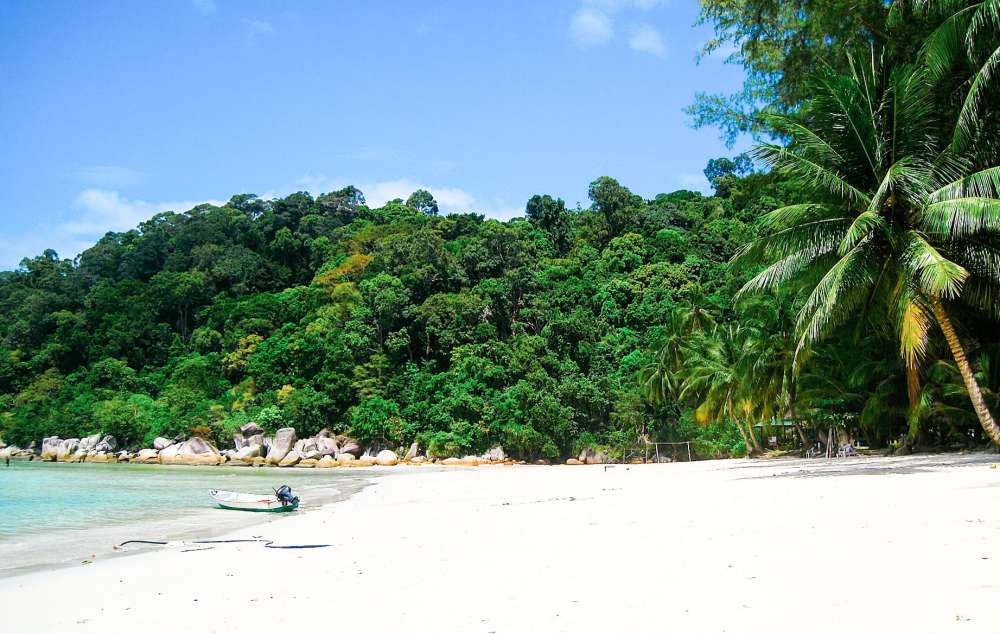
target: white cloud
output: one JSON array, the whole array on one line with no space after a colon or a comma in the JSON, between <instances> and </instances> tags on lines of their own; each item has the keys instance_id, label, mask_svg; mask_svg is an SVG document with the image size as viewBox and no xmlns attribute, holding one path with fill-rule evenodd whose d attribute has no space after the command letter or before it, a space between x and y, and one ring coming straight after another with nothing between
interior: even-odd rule
<instances>
[{"instance_id":1,"label":"white cloud","mask_svg":"<svg viewBox=\"0 0 1000 634\"><path fill-rule=\"evenodd\" d=\"M72 220L62 225L62 230L75 237L98 237L109 231L122 231L134 228L140 223L163 211L183 212L206 202L221 206L225 201L212 200L199 201L150 202L125 198L117 191L98 189L86 189L78 194L73 205L80 211Z\"/></svg>"},{"instance_id":2,"label":"white cloud","mask_svg":"<svg viewBox=\"0 0 1000 634\"><path fill-rule=\"evenodd\" d=\"M124 167L105 165L93 165L79 168L73 174L75 178L88 185L106 188L115 188L138 184L146 181L146 174L140 171Z\"/></svg>"},{"instance_id":3,"label":"white cloud","mask_svg":"<svg viewBox=\"0 0 1000 634\"><path fill-rule=\"evenodd\" d=\"M272 33L274 30L272 24L263 20L247 18L242 18L241 22L247 35L251 39L260 36Z\"/></svg>"},{"instance_id":4,"label":"white cloud","mask_svg":"<svg viewBox=\"0 0 1000 634\"><path fill-rule=\"evenodd\" d=\"M667 52L666 45L659 31L651 26L644 24L634 29L629 40L629 45L632 50L651 54L662 59L666 58Z\"/></svg>"},{"instance_id":5,"label":"white cloud","mask_svg":"<svg viewBox=\"0 0 1000 634\"><path fill-rule=\"evenodd\" d=\"M363 184L358 186L365 195L368 205L373 208L382 206L388 201L398 198L405 200L416 190L421 189L429 191L434 197L443 213L472 211L475 206L475 200L473 196L461 189L452 187L440 187L428 185L404 179Z\"/></svg>"},{"instance_id":6,"label":"white cloud","mask_svg":"<svg viewBox=\"0 0 1000 634\"><path fill-rule=\"evenodd\" d=\"M614 31L611 18L604 12L594 9L582 8L575 13L571 20L569 29L571 37L578 46L587 47L604 44L612 38Z\"/></svg>"},{"instance_id":7,"label":"white cloud","mask_svg":"<svg viewBox=\"0 0 1000 634\"><path fill-rule=\"evenodd\" d=\"M26 230L23 235L0 237L0 271L16 267L23 257L34 257L49 248L53 249L63 258L72 259L91 246L108 231L125 231L135 228L142 222L163 211L183 212L203 203L222 205L224 200L151 202L123 197L119 191L91 188L81 191L73 201L73 211L63 223L34 227Z\"/></svg>"},{"instance_id":8,"label":"white cloud","mask_svg":"<svg viewBox=\"0 0 1000 634\"><path fill-rule=\"evenodd\" d=\"M214 0L192 0L192 3L198 11L204 14L213 14L216 12L217 8L216 4Z\"/></svg>"},{"instance_id":9,"label":"white cloud","mask_svg":"<svg viewBox=\"0 0 1000 634\"><path fill-rule=\"evenodd\" d=\"M386 202L398 198L405 201L415 190L422 189L429 191L438 203L441 214L474 212L481 213L489 217L505 220L517 216L523 215L523 208L513 208L501 201L487 201L481 200L465 190L452 186L434 185L406 178L365 182L354 182L341 178L330 178L324 175L307 174L290 186L270 191L260 195L263 200L287 195L292 192L305 190L316 196L320 194L338 190L352 184L363 192L369 207L374 208L383 206Z\"/></svg>"}]
</instances>

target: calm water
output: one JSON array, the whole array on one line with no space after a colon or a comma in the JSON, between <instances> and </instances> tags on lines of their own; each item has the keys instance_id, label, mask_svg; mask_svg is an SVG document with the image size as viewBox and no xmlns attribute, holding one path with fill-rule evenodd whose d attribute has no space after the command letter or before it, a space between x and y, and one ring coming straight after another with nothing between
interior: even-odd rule
<instances>
[{"instance_id":1,"label":"calm water","mask_svg":"<svg viewBox=\"0 0 1000 634\"><path fill-rule=\"evenodd\" d=\"M41 567L72 563L112 554L112 545L128 539L182 539L222 533L254 522L277 520L272 514L243 513L216 509L207 493L210 488L263 494L284 483L303 499L299 513L342 498L360 489L372 475L341 470L263 469L240 467L198 467L114 464L74 464L12 461L9 469L0 465L0 575Z\"/></svg>"}]
</instances>

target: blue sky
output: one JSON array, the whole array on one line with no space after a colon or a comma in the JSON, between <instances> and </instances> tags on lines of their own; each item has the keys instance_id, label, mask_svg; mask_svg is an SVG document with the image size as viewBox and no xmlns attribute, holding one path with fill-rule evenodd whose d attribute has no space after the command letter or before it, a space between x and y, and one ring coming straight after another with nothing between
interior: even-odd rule
<instances>
[{"instance_id":1,"label":"blue sky","mask_svg":"<svg viewBox=\"0 0 1000 634\"><path fill-rule=\"evenodd\" d=\"M699 46L712 35L708 27L696 27L697 0L550 0L491 2L180 0L162 2L52 1L0 3L0 270L50 247L71 258L106 231L127 229L162 209L184 210L201 201L226 201L234 193L282 195L302 189L318 194L353 182L376 204L424 186L432 191L445 211L475 210L501 219L520 214L532 193L548 193L585 206L587 184L600 175L612 175L644 197L681 188L707 188L701 171L709 158L731 154L713 130L692 130L682 110L698 91L733 91L742 82L742 71L715 58L694 62Z\"/></svg>"}]
</instances>

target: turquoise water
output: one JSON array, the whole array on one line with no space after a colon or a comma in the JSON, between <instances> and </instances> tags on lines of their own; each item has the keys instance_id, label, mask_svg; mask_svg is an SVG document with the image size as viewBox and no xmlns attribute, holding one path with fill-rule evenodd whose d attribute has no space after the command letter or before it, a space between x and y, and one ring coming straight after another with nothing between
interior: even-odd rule
<instances>
[{"instance_id":1,"label":"turquoise water","mask_svg":"<svg viewBox=\"0 0 1000 634\"><path fill-rule=\"evenodd\" d=\"M242 513L217 509L207 493L210 488L262 494L287 483L302 500L299 513L346 496L364 486L371 475L344 470L268 469L240 467L197 467L117 464L74 464L12 461L9 469L0 465L0 574L15 572L25 568L50 566L113 553L112 545L131 538L176 539L219 533L273 518L272 514Z\"/></svg>"}]
</instances>

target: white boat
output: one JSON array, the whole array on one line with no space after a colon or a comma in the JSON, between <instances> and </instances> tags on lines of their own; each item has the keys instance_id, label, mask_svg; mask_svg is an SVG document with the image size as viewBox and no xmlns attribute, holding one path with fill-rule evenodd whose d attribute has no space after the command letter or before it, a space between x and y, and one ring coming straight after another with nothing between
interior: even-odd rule
<instances>
[{"instance_id":1,"label":"white boat","mask_svg":"<svg viewBox=\"0 0 1000 634\"><path fill-rule=\"evenodd\" d=\"M280 496L281 488L273 494L253 494L214 490L209 491L210 497L224 509L263 512L285 512L295 510L299 504L299 499L291 495L290 488L287 496Z\"/></svg>"}]
</instances>

